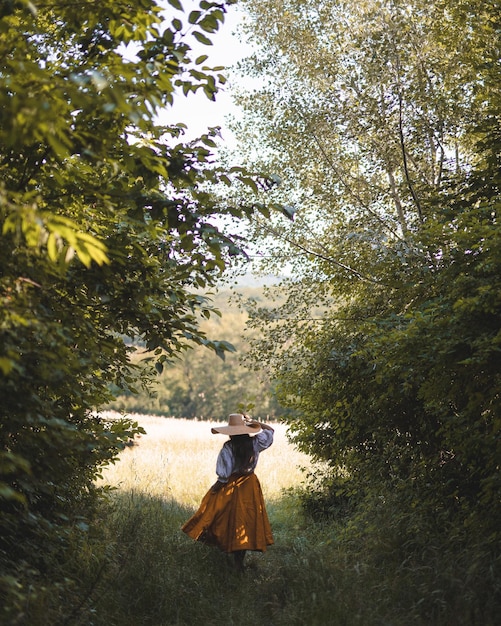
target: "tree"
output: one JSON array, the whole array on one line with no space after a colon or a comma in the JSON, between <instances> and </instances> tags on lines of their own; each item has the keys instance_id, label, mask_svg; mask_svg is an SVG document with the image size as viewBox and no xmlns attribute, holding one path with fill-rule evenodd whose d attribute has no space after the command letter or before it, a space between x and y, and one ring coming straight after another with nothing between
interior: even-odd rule
<instances>
[{"instance_id":1,"label":"tree","mask_svg":"<svg viewBox=\"0 0 501 626\"><path fill-rule=\"evenodd\" d=\"M252 33L258 50L240 70L259 79L257 89L249 94L244 89L238 100L248 114L248 119L236 124L254 150L247 151L283 178L284 186L297 192L288 197L300 210L295 213L297 227L288 232L289 239L314 254L328 256L330 238L342 239L347 232L357 235L359 222L379 239L402 239L424 219L423 202L440 187L445 173L467 168L472 149L465 134L465 124L478 113L473 110L471 94L477 83L471 56L481 63L481 51L471 34L482 15L470 15L466 26L455 20L443 2L320 2L314 8L303 2L273 0L245 5L249 15L248 31ZM353 245L345 255L337 251L336 261L350 268ZM256 23L269 22L273 27L256 32Z\"/></svg>"},{"instance_id":2,"label":"tree","mask_svg":"<svg viewBox=\"0 0 501 626\"><path fill-rule=\"evenodd\" d=\"M270 27L260 32L260 47L245 69L266 78L262 92L239 98L249 115L240 128L256 134L264 159L288 184L280 199L297 207L293 226L258 224L257 233L276 236L272 264L288 263L292 273L286 305L267 315L268 339L255 348L262 363L266 359L280 383L282 402L300 412L291 425L302 448L329 463L337 481L333 493L399 494L402 503L429 513L442 509L489 535L496 532L500 513L498 500L500 383L499 356L499 129L500 103L495 86L499 80L499 2L484 3L480 9L468 2L323 2L313 7L301 2L270 2L247 4L251 22L265 19ZM339 482L339 468L349 471L350 487ZM321 309L321 315L311 315L312 305Z\"/></svg>"},{"instance_id":3,"label":"tree","mask_svg":"<svg viewBox=\"0 0 501 626\"><path fill-rule=\"evenodd\" d=\"M165 9L153 0L64 3L12 1L0 7L0 219L1 235L0 258L0 385L2 401L0 425L0 584L7 597L3 618L15 618L37 573L48 570L78 524L82 529L96 499L95 477L139 431L129 419L108 423L97 412L111 397L110 387L133 390L148 380L130 359L131 340L140 338L159 372L165 362L192 343L208 346L221 355L232 347L224 341L209 340L199 328L199 319L211 316L211 303L195 290L211 285L240 249L238 240L221 233L213 217L225 214L241 217L251 212L251 207L218 205L207 188L247 177L240 169L224 171L214 163L215 129L198 140L183 144L183 126L157 126L156 113L171 105L176 94L201 90L213 100L224 78L219 69L205 66L205 56L193 59L187 33L206 46L223 21L227 4L204 1L184 18L178 0Z\"/></svg>"},{"instance_id":4,"label":"tree","mask_svg":"<svg viewBox=\"0 0 501 626\"><path fill-rule=\"evenodd\" d=\"M247 313L237 308L234 291L220 288L211 298L222 316L213 316L201 323L201 329L209 336L225 337L235 348L235 353L228 353L224 360L202 346L197 346L192 350L187 351L173 362L165 365L162 374L157 377L151 389L133 393L118 394L116 399L110 404L109 409L133 413L166 415L180 417L213 420L220 420L240 407L260 419L276 419L284 410L277 404L272 387L261 370L253 371L242 363L249 345L249 334L246 330ZM238 286L239 299L251 299L256 303L265 304L261 288ZM141 358L142 349L138 348L137 359Z\"/></svg>"}]
</instances>

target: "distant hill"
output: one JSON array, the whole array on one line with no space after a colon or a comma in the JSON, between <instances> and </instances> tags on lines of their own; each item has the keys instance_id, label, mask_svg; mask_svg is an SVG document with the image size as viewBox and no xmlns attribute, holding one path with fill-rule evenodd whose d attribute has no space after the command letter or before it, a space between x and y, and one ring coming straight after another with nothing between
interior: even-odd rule
<instances>
[{"instance_id":1,"label":"distant hill","mask_svg":"<svg viewBox=\"0 0 501 626\"><path fill-rule=\"evenodd\" d=\"M280 276L272 275L260 276L250 272L242 275L238 275L233 277L226 276L221 283L221 286L232 286L252 287L267 286L277 284L281 281L282 277Z\"/></svg>"}]
</instances>

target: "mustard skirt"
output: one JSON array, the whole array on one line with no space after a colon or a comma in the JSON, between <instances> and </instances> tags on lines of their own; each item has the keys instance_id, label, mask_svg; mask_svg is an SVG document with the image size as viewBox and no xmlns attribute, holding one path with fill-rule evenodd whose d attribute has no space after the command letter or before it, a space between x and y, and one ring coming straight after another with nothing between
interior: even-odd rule
<instances>
[{"instance_id":1,"label":"mustard skirt","mask_svg":"<svg viewBox=\"0 0 501 626\"><path fill-rule=\"evenodd\" d=\"M273 544L273 537L259 481L253 472L252 474L230 477L229 481L222 488L215 492L211 490L205 495L197 512L182 526L182 530L193 539L217 547L223 551L229 553L241 550L266 551L267 546Z\"/></svg>"}]
</instances>

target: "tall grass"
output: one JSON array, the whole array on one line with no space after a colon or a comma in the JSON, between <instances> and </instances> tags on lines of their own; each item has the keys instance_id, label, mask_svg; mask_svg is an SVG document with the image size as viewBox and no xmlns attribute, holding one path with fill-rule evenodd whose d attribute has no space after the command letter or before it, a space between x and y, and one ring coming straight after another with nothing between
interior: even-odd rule
<instances>
[{"instance_id":1,"label":"tall grass","mask_svg":"<svg viewBox=\"0 0 501 626\"><path fill-rule=\"evenodd\" d=\"M229 556L191 540L179 530L215 479L215 460L225 437L210 434L210 423L142 416L140 420L148 434L139 439L137 445L124 451L120 461L106 471L102 482L115 488L98 524L90 529L87 544L68 566L68 574L80 582L69 602L57 611L48 605L45 612L32 612L27 625L64 624L75 626L214 626L223 624L239 626L494 626L498 623L499 597L499 563L485 544L455 540L423 527L410 541L394 505L377 500L365 514L342 520L316 521L304 514L296 491L303 479L302 466L310 468L310 461L288 443L284 426L277 425L275 444L260 456L257 472L262 485L276 543L264 554L250 553L245 573L237 573ZM467 546L459 555L452 546Z\"/></svg>"},{"instance_id":2,"label":"tall grass","mask_svg":"<svg viewBox=\"0 0 501 626\"><path fill-rule=\"evenodd\" d=\"M214 422L146 416L139 416L139 421L148 434L138 438L136 444L123 452L120 462L109 467L105 473L104 482L119 488L120 492L139 492L146 495L174 501L181 505L195 507L216 479L215 468L217 455L227 436L211 434L211 428L223 424ZM266 499L273 500L280 498L283 490L298 486L304 478L303 468L311 468L310 458L296 450L287 440L285 425L274 424L275 433L273 445L261 454L257 471Z\"/></svg>"}]
</instances>

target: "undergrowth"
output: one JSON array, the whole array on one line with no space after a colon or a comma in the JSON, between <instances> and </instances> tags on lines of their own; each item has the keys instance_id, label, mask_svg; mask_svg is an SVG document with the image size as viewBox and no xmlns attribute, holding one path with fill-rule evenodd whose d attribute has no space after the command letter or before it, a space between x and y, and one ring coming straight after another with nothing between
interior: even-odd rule
<instances>
[{"instance_id":1,"label":"undergrowth","mask_svg":"<svg viewBox=\"0 0 501 626\"><path fill-rule=\"evenodd\" d=\"M221 626L497 626L501 612L501 568L499 535L478 519L457 516L458 512L441 505L441 497L425 488L419 494L387 487L384 498L374 486L363 493L353 491L342 473L329 483L322 473L309 474L309 488L300 487L302 477L295 469L302 462L277 425L274 446L260 457L259 470L275 541L265 554L249 553L245 573L237 573L229 556L191 540L180 530L213 480L214 463L221 440L207 438L208 424L171 420L142 418L149 434L139 439L138 445L125 451L120 462L111 467L102 486L109 498L102 501L91 527L75 529L58 551L45 555L44 568L28 568L18 576L23 582L1 626ZM9 609L2 595L2 586L16 590L17 580L0 581L0 603Z\"/></svg>"},{"instance_id":2,"label":"undergrowth","mask_svg":"<svg viewBox=\"0 0 501 626\"><path fill-rule=\"evenodd\" d=\"M110 506L106 506L96 528L90 529L88 542L66 565L69 575L78 581L67 597L45 598L42 606L28 607L21 623L30 625L65 624L76 626L190 626L194 624L247 626L363 626L377 625L408 626L494 626L500 611L499 558L490 542L463 531L446 536L431 524L414 534L401 514L379 503L366 506L365 514L354 511L350 518L317 520L305 514L293 491L270 503L268 509L276 543L264 554L248 554L246 572L238 574L228 556L191 540L180 531L180 527L193 511L175 502L132 492L116 492Z\"/></svg>"}]
</instances>

